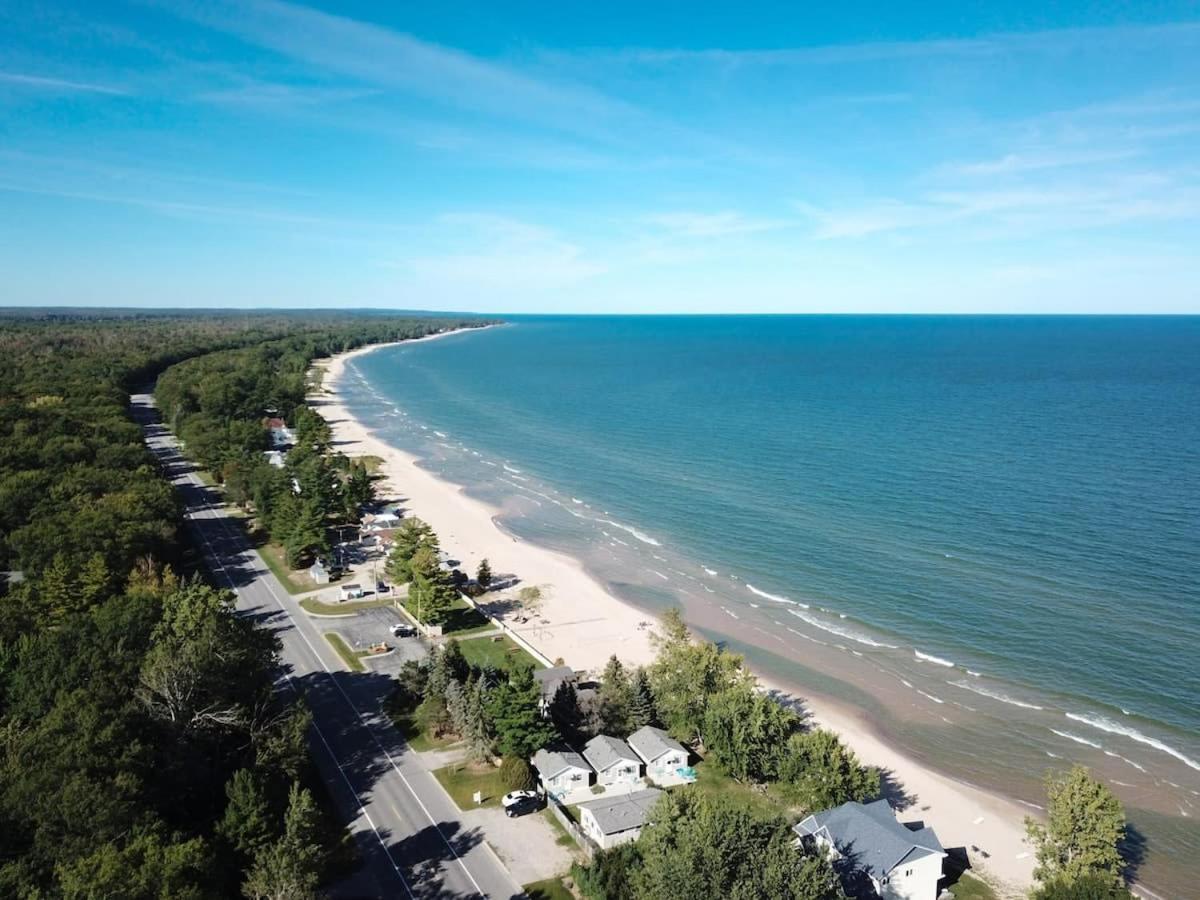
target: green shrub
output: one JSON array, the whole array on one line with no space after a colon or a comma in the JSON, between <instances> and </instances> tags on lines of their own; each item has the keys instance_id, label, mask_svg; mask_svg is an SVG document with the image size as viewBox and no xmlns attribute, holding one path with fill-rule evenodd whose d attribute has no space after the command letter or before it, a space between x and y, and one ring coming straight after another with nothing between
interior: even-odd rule
<instances>
[{"instance_id":1,"label":"green shrub","mask_svg":"<svg viewBox=\"0 0 1200 900\"><path fill-rule=\"evenodd\" d=\"M502 762L500 770L501 782L507 791L524 790L533 790L536 786L536 779L532 767L523 758L512 756L506 756Z\"/></svg>"}]
</instances>

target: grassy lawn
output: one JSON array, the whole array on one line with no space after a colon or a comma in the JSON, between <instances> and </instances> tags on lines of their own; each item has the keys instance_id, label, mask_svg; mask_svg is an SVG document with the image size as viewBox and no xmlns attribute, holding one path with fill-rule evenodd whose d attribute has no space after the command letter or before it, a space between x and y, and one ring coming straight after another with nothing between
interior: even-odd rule
<instances>
[{"instance_id":1,"label":"grassy lawn","mask_svg":"<svg viewBox=\"0 0 1200 900\"><path fill-rule=\"evenodd\" d=\"M324 636L329 643L335 650L344 663L353 671L359 672L364 671L365 667L361 661L360 654L356 653L337 633L327 632Z\"/></svg>"},{"instance_id":2,"label":"grassy lawn","mask_svg":"<svg viewBox=\"0 0 1200 900\"><path fill-rule=\"evenodd\" d=\"M396 728L403 734L408 745L416 752L425 752L446 749L458 742L447 738L438 738L424 732L414 717L414 709L404 709L401 703L397 703L397 695L393 694L386 703L386 710Z\"/></svg>"},{"instance_id":3,"label":"grassy lawn","mask_svg":"<svg viewBox=\"0 0 1200 900\"><path fill-rule=\"evenodd\" d=\"M560 846L569 847L575 847L576 843L573 837L564 827L551 810L547 807L541 814L545 820L549 822L556 835L556 844Z\"/></svg>"},{"instance_id":4,"label":"grassy lawn","mask_svg":"<svg viewBox=\"0 0 1200 900\"><path fill-rule=\"evenodd\" d=\"M305 577L302 582L300 575L289 568L286 563L283 548L275 543L263 543L258 548L260 554L272 572L290 594L303 593L314 589L315 585Z\"/></svg>"},{"instance_id":5,"label":"grassy lawn","mask_svg":"<svg viewBox=\"0 0 1200 900\"><path fill-rule=\"evenodd\" d=\"M956 900L998 900L998 894L987 884L981 880L969 874L964 873L957 882L951 885L949 889Z\"/></svg>"},{"instance_id":6,"label":"grassy lawn","mask_svg":"<svg viewBox=\"0 0 1200 900\"><path fill-rule=\"evenodd\" d=\"M789 814L795 811L789 803L773 788L762 790L736 780L714 763L707 761L700 761L694 765L697 772L697 780L694 784L681 786L673 789L688 791L697 791L714 796L727 796L767 814Z\"/></svg>"},{"instance_id":7,"label":"grassy lawn","mask_svg":"<svg viewBox=\"0 0 1200 900\"><path fill-rule=\"evenodd\" d=\"M460 809L466 810L483 806L497 806L500 799L506 792L501 781L500 770L490 765L474 766L466 764L455 764L436 770L433 774L454 800ZM473 794L477 791L482 792L483 804L475 804Z\"/></svg>"},{"instance_id":8,"label":"grassy lawn","mask_svg":"<svg viewBox=\"0 0 1200 900\"><path fill-rule=\"evenodd\" d=\"M443 634L461 637L482 631L488 630L494 627L483 615L459 598L455 602L449 613L447 620L443 624ZM417 619L418 604L416 600L411 598L403 598L401 601L406 609L413 617Z\"/></svg>"},{"instance_id":9,"label":"grassy lawn","mask_svg":"<svg viewBox=\"0 0 1200 900\"><path fill-rule=\"evenodd\" d=\"M559 877L523 885L523 890L531 900L573 900L573 896L565 887Z\"/></svg>"},{"instance_id":10,"label":"grassy lawn","mask_svg":"<svg viewBox=\"0 0 1200 900\"><path fill-rule=\"evenodd\" d=\"M392 606L394 600L390 597L382 597L374 600L358 601L351 601L339 603L325 603L314 597L301 599L300 604L302 608L311 613L322 615L330 615L349 614L366 609L388 607Z\"/></svg>"},{"instance_id":11,"label":"grassy lawn","mask_svg":"<svg viewBox=\"0 0 1200 900\"><path fill-rule=\"evenodd\" d=\"M506 635L500 635L500 640L494 640L492 636L461 640L459 643L465 658L471 665L479 667L492 666L501 669L510 669L520 665L528 665L534 668L543 668L539 662Z\"/></svg>"}]
</instances>

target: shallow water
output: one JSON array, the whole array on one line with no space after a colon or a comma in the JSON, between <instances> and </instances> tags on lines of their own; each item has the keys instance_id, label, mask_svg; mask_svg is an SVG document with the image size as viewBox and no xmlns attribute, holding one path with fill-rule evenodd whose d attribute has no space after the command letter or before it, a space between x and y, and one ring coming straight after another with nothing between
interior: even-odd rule
<instances>
[{"instance_id":1,"label":"shallow water","mask_svg":"<svg viewBox=\"0 0 1200 900\"><path fill-rule=\"evenodd\" d=\"M1200 318L689 317L516 318L510 327L376 352L353 361L344 388L349 406L384 439L423 456L430 468L504 509L504 525L520 536L576 555L620 596L654 609L678 603L715 638L728 638L758 666L798 687L866 708L876 726L913 755L952 774L1037 803L1041 770L1079 759L1112 781L1150 842L1142 877L1166 896L1185 896L1200 874L1200 703L1195 649L1200 643L1200 417Z\"/></svg>"}]
</instances>

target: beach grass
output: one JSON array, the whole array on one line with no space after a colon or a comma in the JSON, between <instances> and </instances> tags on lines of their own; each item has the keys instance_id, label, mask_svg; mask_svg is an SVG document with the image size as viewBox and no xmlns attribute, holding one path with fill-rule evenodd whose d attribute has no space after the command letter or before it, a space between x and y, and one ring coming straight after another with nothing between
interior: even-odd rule
<instances>
[{"instance_id":1,"label":"beach grass","mask_svg":"<svg viewBox=\"0 0 1200 900\"><path fill-rule=\"evenodd\" d=\"M271 542L264 542L257 547L260 555L271 571L289 594L298 594L313 590L313 584L302 584L298 580L294 580L297 574L287 566L282 546Z\"/></svg>"},{"instance_id":2,"label":"beach grass","mask_svg":"<svg viewBox=\"0 0 1200 900\"><path fill-rule=\"evenodd\" d=\"M999 896L993 888L985 882L964 872L956 882L948 888L956 900L999 900Z\"/></svg>"},{"instance_id":3,"label":"beach grass","mask_svg":"<svg viewBox=\"0 0 1200 900\"><path fill-rule=\"evenodd\" d=\"M389 607L393 605L393 599L389 597L363 601L356 601L340 603L326 603L314 597L309 597L300 600L300 606L308 612L319 615L340 615L351 614L361 610L376 608Z\"/></svg>"},{"instance_id":4,"label":"beach grass","mask_svg":"<svg viewBox=\"0 0 1200 900\"><path fill-rule=\"evenodd\" d=\"M365 669L358 653L348 646L341 636L333 632L327 632L323 635L342 660L352 671L361 672Z\"/></svg>"},{"instance_id":5,"label":"beach grass","mask_svg":"<svg viewBox=\"0 0 1200 900\"><path fill-rule=\"evenodd\" d=\"M381 457L374 455L365 455L352 458L352 461L364 465L369 475L374 475L378 474L384 462Z\"/></svg>"},{"instance_id":6,"label":"beach grass","mask_svg":"<svg viewBox=\"0 0 1200 900\"><path fill-rule=\"evenodd\" d=\"M527 884L523 886L524 893L532 900L573 900L573 895L565 886L561 878L553 878Z\"/></svg>"},{"instance_id":7,"label":"beach grass","mask_svg":"<svg viewBox=\"0 0 1200 900\"><path fill-rule=\"evenodd\" d=\"M506 793L499 768L485 764L477 766L465 764L453 764L432 772L435 777L462 811L480 807L490 807L497 806L502 796ZM473 795L476 791L481 793L483 802L476 805Z\"/></svg>"},{"instance_id":8,"label":"beach grass","mask_svg":"<svg viewBox=\"0 0 1200 900\"><path fill-rule=\"evenodd\" d=\"M541 664L531 655L506 635L477 637L460 641L459 645L468 663L479 668L490 667L508 670L525 665L535 668L542 668Z\"/></svg>"}]
</instances>

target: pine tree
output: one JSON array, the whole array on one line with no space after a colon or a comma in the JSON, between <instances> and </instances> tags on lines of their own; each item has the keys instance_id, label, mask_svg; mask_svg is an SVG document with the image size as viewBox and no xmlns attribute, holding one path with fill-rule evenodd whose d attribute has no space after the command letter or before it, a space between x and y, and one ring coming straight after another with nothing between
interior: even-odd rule
<instances>
[{"instance_id":1,"label":"pine tree","mask_svg":"<svg viewBox=\"0 0 1200 900\"><path fill-rule=\"evenodd\" d=\"M657 718L654 705L654 701L648 677L644 669L640 667L635 671L631 686L631 694L629 710L629 723L632 730L636 730L644 726L656 724Z\"/></svg>"},{"instance_id":2,"label":"pine tree","mask_svg":"<svg viewBox=\"0 0 1200 900\"><path fill-rule=\"evenodd\" d=\"M463 733L467 746L468 756L476 762L485 762L491 758L494 742L494 738L487 713L485 687L481 680L475 680L466 691L465 700L465 719Z\"/></svg>"},{"instance_id":3,"label":"pine tree","mask_svg":"<svg viewBox=\"0 0 1200 900\"><path fill-rule=\"evenodd\" d=\"M464 695L464 686L459 682L453 679L448 682L444 696L452 730L460 736L464 736L466 728L466 707Z\"/></svg>"},{"instance_id":4,"label":"pine tree","mask_svg":"<svg viewBox=\"0 0 1200 900\"><path fill-rule=\"evenodd\" d=\"M84 608L88 608L100 602L107 597L111 587L112 576L103 554L98 552L91 555L80 572L78 588L80 602Z\"/></svg>"},{"instance_id":5,"label":"pine tree","mask_svg":"<svg viewBox=\"0 0 1200 900\"><path fill-rule=\"evenodd\" d=\"M42 574L38 586L39 597L46 609L50 623L57 625L62 624L74 613L78 611L78 586L75 580L72 566L64 554L60 552L55 555L51 563Z\"/></svg>"},{"instance_id":6,"label":"pine tree","mask_svg":"<svg viewBox=\"0 0 1200 900\"><path fill-rule=\"evenodd\" d=\"M1034 874L1038 879L1065 887L1083 879L1106 879L1114 889L1122 886L1122 872L1126 864L1120 853L1120 845L1125 837L1126 820L1122 805L1109 788L1091 776L1085 767L1076 765L1067 773L1050 773L1047 777L1047 821L1044 825L1026 818L1026 829L1035 847L1038 865Z\"/></svg>"},{"instance_id":7,"label":"pine tree","mask_svg":"<svg viewBox=\"0 0 1200 900\"><path fill-rule=\"evenodd\" d=\"M484 558L480 563L477 570L476 579L477 584L486 591L492 583L492 574L488 559Z\"/></svg>"},{"instance_id":8,"label":"pine tree","mask_svg":"<svg viewBox=\"0 0 1200 900\"><path fill-rule=\"evenodd\" d=\"M323 852L319 837L319 817L311 793L293 783L285 816L283 837L259 851L242 891L251 900L309 900L316 897L323 861Z\"/></svg>"},{"instance_id":9,"label":"pine tree","mask_svg":"<svg viewBox=\"0 0 1200 900\"><path fill-rule=\"evenodd\" d=\"M627 735L630 731L631 687L628 674L619 659L613 654L606 665L598 694L600 724L602 733L617 736Z\"/></svg>"},{"instance_id":10,"label":"pine tree","mask_svg":"<svg viewBox=\"0 0 1200 900\"><path fill-rule=\"evenodd\" d=\"M553 724L542 717L540 710L541 693L529 667L521 667L510 673L509 680L494 688L489 698L488 707L497 737L497 748L504 754L528 758L537 750L555 740L558 736Z\"/></svg>"},{"instance_id":11,"label":"pine tree","mask_svg":"<svg viewBox=\"0 0 1200 900\"><path fill-rule=\"evenodd\" d=\"M574 685L564 680L557 688L549 706L549 716L561 735L568 743L576 744L585 738L584 716L579 704L577 691Z\"/></svg>"},{"instance_id":12,"label":"pine tree","mask_svg":"<svg viewBox=\"0 0 1200 900\"><path fill-rule=\"evenodd\" d=\"M223 816L215 830L238 852L252 857L270 843L276 832L271 822L270 805L257 775L250 769L238 769L226 785L227 805Z\"/></svg>"}]
</instances>

